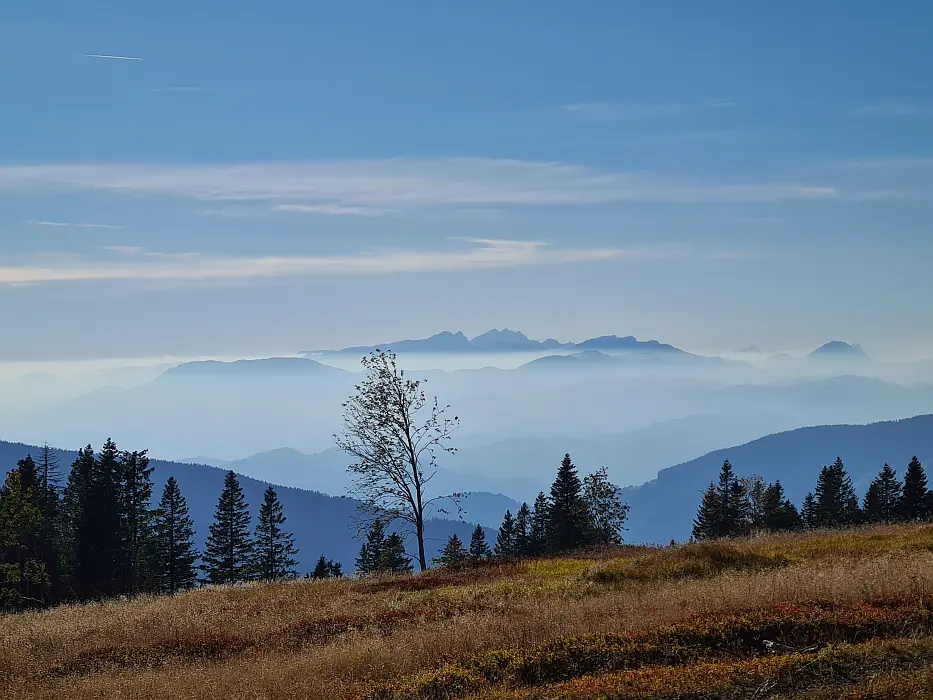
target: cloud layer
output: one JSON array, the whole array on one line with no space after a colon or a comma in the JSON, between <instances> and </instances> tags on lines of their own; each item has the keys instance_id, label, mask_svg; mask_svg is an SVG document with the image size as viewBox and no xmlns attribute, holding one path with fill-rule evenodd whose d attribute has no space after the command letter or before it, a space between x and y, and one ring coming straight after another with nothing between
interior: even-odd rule
<instances>
[{"instance_id":1,"label":"cloud layer","mask_svg":"<svg viewBox=\"0 0 933 700\"><path fill-rule=\"evenodd\" d=\"M405 210L436 206L505 206L587 205L620 202L698 203L703 202L773 202L786 200L835 198L836 189L821 183L711 184L690 181L672 181L647 174L628 173L560 163L480 158L397 158L382 160L351 160L205 165L117 165L109 164L0 166L0 190L22 191L87 189L221 201L265 201L286 210L323 214L380 215L388 210Z\"/></svg>"},{"instance_id":2,"label":"cloud layer","mask_svg":"<svg viewBox=\"0 0 933 700\"><path fill-rule=\"evenodd\" d=\"M568 264L623 258L639 259L678 256L682 251L671 249L552 248L544 241L519 241L473 238L462 241L467 246L441 251L396 251L363 253L349 256L263 257L215 257L192 253L172 254L150 253L133 246L110 246L104 249L120 258L101 261L69 256L59 256L45 264L0 267L0 284L16 285L55 282L103 280L230 280L273 277L432 272Z\"/></svg>"}]
</instances>

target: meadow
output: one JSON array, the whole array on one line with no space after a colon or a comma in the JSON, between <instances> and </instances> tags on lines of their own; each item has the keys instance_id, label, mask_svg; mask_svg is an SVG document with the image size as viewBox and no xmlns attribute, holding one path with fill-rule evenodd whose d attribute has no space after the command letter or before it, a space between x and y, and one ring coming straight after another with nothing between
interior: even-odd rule
<instances>
[{"instance_id":1,"label":"meadow","mask_svg":"<svg viewBox=\"0 0 933 700\"><path fill-rule=\"evenodd\" d=\"M423 700L446 698L813 698L933 698L933 525L918 524L777 535L666 547L624 547L566 557L501 561L410 576L206 587L183 594L68 606L0 617L0 681L5 699L120 698Z\"/></svg>"}]
</instances>

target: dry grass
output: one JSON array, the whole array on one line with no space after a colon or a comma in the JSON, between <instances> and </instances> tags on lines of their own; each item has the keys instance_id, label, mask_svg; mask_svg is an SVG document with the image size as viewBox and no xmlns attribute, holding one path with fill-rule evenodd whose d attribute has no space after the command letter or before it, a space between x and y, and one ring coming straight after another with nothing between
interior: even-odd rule
<instances>
[{"instance_id":1,"label":"dry grass","mask_svg":"<svg viewBox=\"0 0 933 700\"><path fill-rule=\"evenodd\" d=\"M933 526L897 526L839 532L772 536L735 542L662 548L630 548L568 558L512 562L456 571L435 571L422 576L360 581L314 581L204 589L175 597L150 598L62 608L0 618L0 678L5 698L224 698L355 698L434 674L444 668L465 668L477 658L525 658L543 648L557 649L582 635L658 635L662 627L697 624L697 620L761 614L763 609L784 605L835 604L854 610L866 602L884 599L920 609L933 601ZM873 679L850 678L852 697L879 697L886 676L891 686L922 687L925 669L896 664L879 670ZM543 678L529 686L489 675L484 684L505 693L542 693L554 678ZM788 697L821 697L818 682L811 687L780 690ZM686 654L698 663L722 663L699 646ZM871 638L901 634L906 628L859 632ZM562 683L597 672L581 667ZM829 639L841 629L837 626L816 631ZM596 668L607 683L614 666ZM459 696L441 683L438 697ZM835 641L860 642L861 638L838 636ZM914 626L911 634L930 633Z\"/></svg>"}]
</instances>

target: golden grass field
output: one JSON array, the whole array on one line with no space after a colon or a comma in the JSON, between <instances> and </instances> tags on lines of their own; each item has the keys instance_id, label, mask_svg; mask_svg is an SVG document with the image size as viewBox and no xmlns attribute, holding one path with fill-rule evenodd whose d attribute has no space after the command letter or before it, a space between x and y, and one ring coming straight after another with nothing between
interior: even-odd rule
<instances>
[{"instance_id":1,"label":"golden grass field","mask_svg":"<svg viewBox=\"0 0 933 700\"><path fill-rule=\"evenodd\" d=\"M664 548L625 547L592 555L495 563L454 571L437 570L410 577L287 583L199 589L183 595L92 604L0 617L0 694L4 699L119 698L430 700L436 698L878 698L933 698L933 525L909 525L759 538Z\"/></svg>"}]
</instances>

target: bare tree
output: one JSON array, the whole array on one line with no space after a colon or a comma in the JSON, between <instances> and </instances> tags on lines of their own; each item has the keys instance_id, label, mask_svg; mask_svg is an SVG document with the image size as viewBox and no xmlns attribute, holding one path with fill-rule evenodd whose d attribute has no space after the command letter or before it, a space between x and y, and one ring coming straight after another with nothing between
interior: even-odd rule
<instances>
[{"instance_id":1,"label":"bare tree","mask_svg":"<svg viewBox=\"0 0 933 700\"><path fill-rule=\"evenodd\" d=\"M361 508L371 516L384 522L401 521L411 527L417 539L419 564L422 571L427 568L424 541L424 524L427 514L447 512L438 504L446 500L459 507L460 493L427 498L426 487L436 473L436 458L439 453L455 454L456 450L450 443L453 432L459 428L459 417L448 418L445 414L450 406L440 406L436 397L429 402L419 380L410 379L397 367L395 353L376 350L362 360L366 378L355 388L357 394L344 403L344 433L334 436L337 446L355 459L347 468L353 480L353 496L361 501Z\"/></svg>"}]
</instances>

